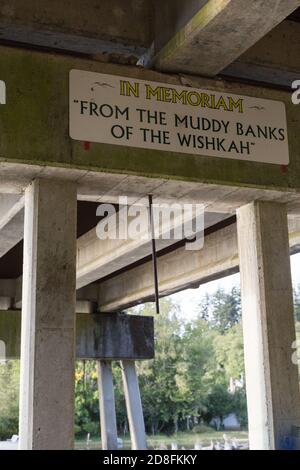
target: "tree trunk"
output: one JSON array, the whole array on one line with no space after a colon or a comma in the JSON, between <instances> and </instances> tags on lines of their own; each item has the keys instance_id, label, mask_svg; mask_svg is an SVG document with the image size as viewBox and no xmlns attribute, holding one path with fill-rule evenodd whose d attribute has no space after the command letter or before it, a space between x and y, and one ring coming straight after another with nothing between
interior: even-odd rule
<instances>
[{"instance_id":1,"label":"tree trunk","mask_svg":"<svg viewBox=\"0 0 300 470\"><path fill-rule=\"evenodd\" d=\"M190 431L190 420L188 416L186 419L186 427L187 431Z\"/></svg>"},{"instance_id":2,"label":"tree trunk","mask_svg":"<svg viewBox=\"0 0 300 470\"><path fill-rule=\"evenodd\" d=\"M178 431L178 419L176 416L174 419L174 429L175 435Z\"/></svg>"}]
</instances>

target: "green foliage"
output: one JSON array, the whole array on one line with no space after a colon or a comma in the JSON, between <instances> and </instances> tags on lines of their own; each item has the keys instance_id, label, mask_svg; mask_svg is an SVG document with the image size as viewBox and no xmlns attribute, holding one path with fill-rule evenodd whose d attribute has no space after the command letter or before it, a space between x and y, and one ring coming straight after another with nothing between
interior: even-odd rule
<instances>
[{"instance_id":1,"label":"green foliage","mask_svg":"<svg viewBox=\"0 0 300 470\"><path fill-rule=\"evenodd\" d=\"M226 293L223 289L219 288L213 295L206 294L206 295L200 305L200 316L209 323L212 328L223 334L235 325L239 323L241 319L241 302L240 291L237 287L233 287L230 293Z\"/></svg>"},{"instance_id":2,"label":"green foliage","mask_svg":"<svg viewBox=\"0 0 300 470\"><path fill-rule=\"evenodd\" d=\"M237 324L227 331L226 335L217 335L214 340L214 348L219 369L223 369L224 376L227 382L232 378L239 378L244 375L244 362L243 339L242 324Z\"/></svg>"},{"instance_id":3,"label":"green foliage","mask_svg":"<svg viewBox=\"0 0 300 470\"><path fill-rule=\"evenodd\" d=\"M0 440L5 440L9 438L14 434L18 434L18 425L19 403L19 361L7 361L0 364Z\"/></svg>"},{"instance_id":4,"label":"green foliage","mask_svg":"<svg viewBox=\"0 0 300 470\"><path fill-rule=\"evenodd\" d=\"M245 388L241 388L236 390L233 396L233 408L239 420L242 427L246 427L248 424L247 405L246 392Z\"/></svg>"},{"instance_id":5,"label":"green foliage","mask_svg":"<svg viewBox=\"0 0 300 470\"><path fill-rule=\"evenodd\" d=\"M77 364L75 376L75 431L77 436L85 435L89 433L94 436L99 436L99 410L98 397L97 376L96 365L95 361L78 361Z\"/></svg>"},{"instance_id":6,"label":"green foliage","mask_svg":"<svg viewBox=\"0 0 300 470\"><path fill-rule=\"evenodd\" d=\"M228 414L234 411L233 406L233 396L228 391L228 387L224 384L218 384L214 385L211 390L206 397L207 410L206 417L209 422L214 416L218 416L222 419Z\"/></svg>"},{"instance_id":7,"label":"green foliage","mask_svg":"<svg viewBox=\"0 0 300 470\"><path fill-rule=\"evenodd\" d=\"M138 370L140 381L141 392L143 399L146 426L150 432L156 433L163 429L167 431L177 427L180 412L183 413L187 405L187 400L185 387L185 383L181 381L182 355L183 355L181 334L182 330L182 323L178 318L178 307L169 300L164 299L161 303L161 314L155 316L155 360L142 362L138 366ZM147 314L154 313L153 307L148 305L142 309L142 314Z\"/></svg>"},{"instance_id":8,"label":"green foliage","mask_svg":"<svg viewBox=\"0 0 300 470\"><path fill-rule=\"evenodd\" d=\"M195 434L200 434L211 433L212 431L212 427L202 424L201 424L193 427L192 432Z\"/></svg>"},{"instance_id":9,"label":"green foliage","mask_svg":"<svg viewBox=\"0 0 300 470\"><path fill-rule=\"evenodd\" d=\"M296 322L296 331L297 339L300 340L300 322Z\"/></svg>"},{"instance_id":10,"label":"green foliage","mask_svg":"<svg viewBox=\"0 0 300 470\"><path fill-rule=\"evenodd\" d=\"M293 289L294 299L294 311L296 322L300 323L300 285L298 285Z\"/></svg>"},{"instance_id":11,"label":"green foliage","mask_svg":"<svg viewBox=\"0 0 300 470\"><path fill-rule=\"evenodd\" d=\"M155 359L150 361L141 361L137 365L147 433L151 434L180 432L194 428L195 433L202 433L201 428L217 415L222 418L229 413L235 412L243 426L247 426L247 414L245 390L243 386L228 393L230 381L239 380L243 384L244 371L243 340L241 321L240 294L236 287L229 294L218 288L215 294L205 296L199 308L198 316L194 321L185 322L178 306L169 299L161 299L161 315L156 315L152 304L147 304L132 310L135 314L153 315L155 322ZM87 433L96 438L100 433L96 361L77 361L75 384L75 424L76 436L85 438ZM0 439L5 439L18 432L18 415L19 361L8 361L0 366ZM121 370L119 363L113 363L118 431L121 436L129 431L123 391ZM296 328L300 340L300 286L294 292Z\"/></svg>"},{"instance_id":12,"label":"green foliage","mask_svg":"<svg viewBox=\"0 0 300 470\"><path fill-rule=\"evenodd\" d=\"M240 388L235 391L235 393L229 393L228 388L223 384L215 384L210 393L206 397L207 410L206 419L208 422L215 416L219 416L222 421L227 414L231 413L235 413L243 427L247 427L247 411L246 394L244 388Z\"/></svg>"},{"instance_id":13,"label":"green foliage","mask_svg":"<svg viewBox=\"0 0 300 470\"><path fill-rule=\"evenodd\" d=\"M141 363L139 367L139 375L147 430L152 433L163 432L176 432L187 427L187 421L198 422L204 419L208 422L215 413L222 417L233 411L243 419L246 414L246 402L236 398L237 392L232 394L228 392L229 383L231 378L240 379L244 372L242 328L238 322L240 318L240 297L238 289L232 289L232 296L221 290L217 291L216 296L207 296L197 319L188 323L184 323L179 320L178 309L170 300L163 299L161 303L162 311L160 315L155 317L156 345L156 353L155 360ZM153 308L148 305L139 309L141 314L149 314Z\"/></svg>"}]
</instances>

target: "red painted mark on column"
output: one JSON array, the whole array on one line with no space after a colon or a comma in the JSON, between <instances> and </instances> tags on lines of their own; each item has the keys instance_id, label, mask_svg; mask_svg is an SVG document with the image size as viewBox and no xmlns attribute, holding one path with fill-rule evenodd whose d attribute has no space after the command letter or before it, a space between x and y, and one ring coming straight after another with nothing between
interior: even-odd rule
<instances>
[{"instance_id":1,"label":"red painted mark on column","mask_svg":"<svg viewBox=\"0 0 300 470\"><path fill-rule=\"evenodd\" d=\"M91 147L91 143L86 141L85 143L84 141L84 150L89 151Z\"/></svg>"}]
</instances>

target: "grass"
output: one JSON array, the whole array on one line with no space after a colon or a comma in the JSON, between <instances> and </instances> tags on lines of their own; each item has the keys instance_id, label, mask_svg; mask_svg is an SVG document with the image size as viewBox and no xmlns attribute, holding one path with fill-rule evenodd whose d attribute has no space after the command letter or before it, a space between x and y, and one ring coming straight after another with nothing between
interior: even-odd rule
<instances>
[{"instance_id":1,"label":"grass","mask_svg":"<svg viewBox=\"0 0 300 470\"><path fill-rule=\"evenodd\" d=\"M218 432L212 429L211 430L199 433L189 432L179 432L171 436L161 435L161 434L153 436L147 436L148 448L150 450L156 449L163 445L167 446L170 450L172 442L176 442L179 449L183 447L187 449L193 449L196 442L201 442L201 444L205 446L209 445L211 440L216 441L223 441L223 437L224 431ZM248 439L248 435L247 431L226 431L225 433L229 439L237 439L240 441L245 441ZM92 438L89 447L91 449L101 449L101 441L97 438ZM86 449L86 440L76 440L75 449ZM126 435L125 437L122 436L124 444L124 449L129 450L131 447L130 440L130 436Z\"/></svg>"}]
</instances>

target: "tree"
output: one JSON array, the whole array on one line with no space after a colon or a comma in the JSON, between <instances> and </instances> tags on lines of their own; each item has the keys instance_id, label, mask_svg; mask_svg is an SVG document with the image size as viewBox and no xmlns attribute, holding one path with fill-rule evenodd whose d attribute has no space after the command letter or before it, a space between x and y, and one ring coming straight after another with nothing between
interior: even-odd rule
<instances>
[{"instance_id":1,"label":"tree","mask_svg":"<svg viewBox=\"0 0 300 470\"><path fill-rule=\"evenodd\" d=\"M205 297L201 314L196 320L184 322L178 306L170 299L161 299L161 314L156 316L153 305L149 304L133 309L131 312L154 316L155 326L155 360L142 361L137 364L146 428L149 433L165 432L172 433L180 429L185 429L188 423L202 419L221 409L225 413L229 398L227 392L230 377L239 377L243 370L241 325L236 324L239 313L239 293L234 290L229 295L220 289L215 295ZM78 361L76 365L75 382L75 412L76 436L81 437L89 433L99 437L100 427L96 361ZM0 368L0 431L5 439L18 431L18 413L19 367L18 362L8 362ZM120 365L113 362L114 385L118 431L122 434L128 430L127 418ZM239 407L233 403L234 396L231 400L231 412ZM217 408L218 396L221 400ZM240 408L243 408L241 400Z\"/></svg>"},{"instance_id":2,"label":"tree","mask_svg":"<svg viewBox=\"0 0 300 470\"><path fill-rule=\"evenodd\" d=\"M214 343L214 348L218 365L223 371L226 382L229 383L230 378L238 379L244 376L244 358L243 339L242 324L237 324L230 328L225 335L221 334L215 336Z\"/></svg>"},{"instance_id":3,"label":"tree","mask_svg":"<svg viewBox=\"0 0 300 470\"><path fill-rule=\"evenodd\" d=\"M8 439L14 434L18 434L19 408L19 361L11 360L0 364L0 440Z\"/></svg>"},{"instance_id":4,"label":"tree","mask_svg":"<svg viewBox=\"0 0 300 470\"><path fill-rule=\"evenodd\" d=\"M295 318L297 322L300 322L300 284L299 284L293 289L294 299L294 310Z\"/></svg>"},{"instance_id":5,"label":"tree","mask_svg":"<svg viewBox=\"0 0 300 470\"><path fill-rule=\"evenodd\" d=\"M100 430L99 407L96 364L95 361L77 361L75 375L75 429L76 435L81 436L85 435L89 433L98 437Z\"/></svg>"},{"instance_id":6,"label":"tree","mask_svg":"<svg viewBox=\"0 0 300 470\"><path fill-rule=\"evenodd\" d=\"M211 296L207 293L206 292L200 304L200 318L201 318L207 322L209 322L211 306Z\"/></svg>"},{"instance_id":7,"label":"tree","mask_svg":"<svg viewBox=\"0 0 300 470\"><path fill-rule=\"evenodd\" d=\"M218 374L214 348L214 339L217 333L213 331L205 320L199 318L189 323L184 323L178 320L178 308L169 300L164 299L161 303L162 310L160 315L155 317L156 354L154 360L141 363L138 368L146 426L149 431L155 433L160 431L169 432L175 432L180 428L185 427L190 417L199 418L203 417L207 411L205 399L206 395L217 379ZM143 314L153 312L153 307L146 306L139 311Z\"/></svg>"},{"instance_id":8,"label":"tree","mask_svg":"<svg viewBox=\"0 0 300 470\"><path fill-rule=\"evenodd\" d=\"M200 317L208 322L212 328L223 334L236 324L240 323L241 317L241 306L240 291L237 287L233 287L230 293L226 293L223 289L219 288L214 294L210 295L206 294L200 306Z\"/></svg>"},{"instance_id":9,"label":"tree","mask_svg":"<svg viewBox=\"0 0 300 470\"><path fill-rule=\"evenodd\" d=\"M185 332L183 338L183 355L181 360L184 365L182 368L184 372L184 378L187 390L188 406L188 414L197 418L202 417L206 410L205 397L212 385L217 379L217 365L214 348L214 340L216 333L212 331L206 321L197 318L196 320L185 326Z\"/></svg>"},{"instance_id":10,"label":"tree","mask_svg":"<svg viewBox=\"0 0 300 470\"><path fill-rule=\"evenodd\" d=\"M208 422L214 417L219 416L222 423L224 418L229 413L233 412L233 396L229 393L227 388L225 384L219 384L214 385L211 390L206 397L206 405L207 409L206 418Z\"/></svg>"},{"instance_id":11,"label":"tree","mask_svg":"<svg viewBox=\"0 0 300 470\"><path fill-rule=\"evenodd\" d=\"M247 405L246 390L244 386L243 388L239 389L236 390L233 396L233 410L237 416L242 427L247 427L248 423Z\"/></svg>"},{"instance_id":12,"label":"tree","mask_svg":"<svg viewBox=\"0 0 300 470\"><path fill-rule=\"evenodd\" d=\"M178 382L177 371L182 353L182 337L183 327L182 323L178 318L178 307L170 300L166 299L162 299L161 304L161 311L160 315L155 315L155 359L150 361L146 361L139 364L138 369L145 419L146 427L150 432L155 433L164 430L167 432L173 430L177 430L178 422L181 418L182 410L185 405L185 395ZM142 314L154 314L154 310L152 305L147 305L139 311Z\"/></svg>"}]
</instances>

